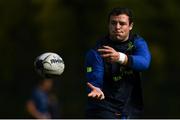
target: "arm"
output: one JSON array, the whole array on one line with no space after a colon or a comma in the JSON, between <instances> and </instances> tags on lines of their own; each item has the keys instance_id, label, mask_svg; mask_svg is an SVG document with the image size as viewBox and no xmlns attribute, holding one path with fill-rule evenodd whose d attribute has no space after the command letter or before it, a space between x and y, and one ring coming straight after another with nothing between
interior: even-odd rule
<instances>
[{"instance_id":1,"label":"arm","mask_svg":"<svg viewBox=\"0 0 180 120\"><path fill-rule=\"evenodd\" d=\"M98 53L98 52L92 49L91 50L87 52L85 60L86 76L88 82L89 82L93 85L97 87L101 88L103 83L104 69L103 61L101 57Z\"/></svg>"},{"instance_id":2,"label":"arm","mask_svg":"<svg viewBox=\"0 0 180 120\"><path fill-rule=\"evenodd\" d=\"M149 68L150 63L151 59L151 57L148 47L147 43L141 38L138 39L134 41L135 46L135 50L133 54L128 56L128 60L127 65L133 69L137 71L143 71Z\"/></svg>"},{"instance_id":3,"label":"arm","mask_svg":"<svg viewBox=\"0 0 180 120\"><path fill-rule=\"evenodd\" d=\"M48 117L45 116L37 110L35 105L33 101L32 100L28 100L30 101L27 101L26 108L27 110L34 118L39 119L43 119Z\"/></svg>"},{"instance_id":4,"label":"arm","mask_svg":"<svg viewBox=\"0 0 180 120\"><path fill-rule=\"evenodd\" d=\"M101 90L103 84L104 68L103 61L102 59L96 50L91 49L86 55L85 63L86 73L87 82L88 90L88 97L92 97L95 98L102 100L100 99L104 99L104 95L102 91Z\"/></svg>"},{"instance_id":5,"label":"arm","mask_svg":"<svg viewBox=\"0 0 180 120\"><path fill-rule=\"evenodd\" d=\"M116 51L111 47L107 46L102 46L105 48L101 49L98 49L98 50L101 54L101 56L108 62L112 62L110 63L117 62L123 65L131 67L134 70L139 71L143 71L147 69L148 69L149 65L150 65L151 57L147 44L143 39L139 37L140 38L138 38L134 41L135 49L135 50L132 55L127 55L123 53Z\"/></svg>"}]
</instances>

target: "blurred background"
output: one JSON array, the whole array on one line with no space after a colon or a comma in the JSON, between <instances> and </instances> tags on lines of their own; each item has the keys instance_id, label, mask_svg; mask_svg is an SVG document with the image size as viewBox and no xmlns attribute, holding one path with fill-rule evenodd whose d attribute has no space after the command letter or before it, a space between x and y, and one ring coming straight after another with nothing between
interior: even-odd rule
<instances>
[{"instance_id":1,"label":"blurred background","mask_svg":"<svg viewBox=\"0 0 180 120\"><path fill-rule=\"evenodd\" d=\"M86 100L86 91L84 71L83 67L85 54L88 49L94 46L97 39L103 36L107 33L107 14L112 8L118 6L131 8L134 12L134 32L138 33L147 40L152 56L152 60L150 69L143 73L143 82L145 110L144 118L180 118L180 99L179 90L180 81L179 77L180 67L180 58L179 49L180 42L179 38L180 28L180 0L158 0L154 1L150 0L69 0L0 0L0 56L1 54L0 64L0 118L27 118L27 113L25 109L25 103L29 96L34 85L39 78L34 69L33 63L36 57L45 52L49 51L58 53L64 60L66 67L64 72L55 82L56 91L60 105L62 118L83 118Z\"/></svg>"}]
</instances>

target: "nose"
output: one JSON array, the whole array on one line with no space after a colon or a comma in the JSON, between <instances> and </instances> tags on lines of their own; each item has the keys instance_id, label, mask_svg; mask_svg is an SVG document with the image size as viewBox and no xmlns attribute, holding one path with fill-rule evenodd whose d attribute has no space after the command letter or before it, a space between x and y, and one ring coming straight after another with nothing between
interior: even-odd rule
<instances>
[{"instance_id":1,"label":"nose","mask_svg":"<svg viewBox=\"0 0 180 120\"><path fill-rule=\"evenodd\" d=\"M115 27L117 28L115 29L120 29L121 27L121 26L118 22Z\"/></svg>"}]
</instances>

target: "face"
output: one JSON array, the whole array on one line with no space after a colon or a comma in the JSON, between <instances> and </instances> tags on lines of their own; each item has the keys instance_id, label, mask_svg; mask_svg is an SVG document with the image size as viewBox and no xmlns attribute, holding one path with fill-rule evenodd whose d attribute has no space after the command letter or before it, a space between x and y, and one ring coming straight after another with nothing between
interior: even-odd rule
<instances>
[{"instance_id":1,"label":"face","mask_svg":"<svg viewBox=\"0 0 180 120\"><path fill-rule=\"evenodd\" d=\"M53 83L53 80L51 79L47 79L43 81L42 86L45 91L50 91L52 87Z\"/></svg>"},{"instance_id":2,"label":"face","mask_svg":"<svg viewBox=\"0 0 180 120\"><path fill-rule=\"evenodd\" d=\"M118 15L112 15L110 16L109 25L109 30L110 38L114 40L123 41L127 40L129 38L129 34L133 26L133 23L129 24L129 17L125 14L122 14Z\"/></svg>"}]
</instances>

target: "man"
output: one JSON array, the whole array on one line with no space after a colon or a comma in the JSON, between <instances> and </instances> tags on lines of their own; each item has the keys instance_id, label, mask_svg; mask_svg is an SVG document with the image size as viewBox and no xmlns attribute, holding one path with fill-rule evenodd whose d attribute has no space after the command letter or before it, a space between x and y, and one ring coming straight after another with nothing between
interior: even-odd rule
<instances>
[{"instance_id":1,"label":"man","mask_svg":"<svg viewBox=\"0 0 180 120\"><path fill-rule=\"evenodd\" d=\"M59 117L57 111L58 104L57 103L54 99L55 96L52 94L51 93L52 88L53 84L53 80L50 78L45 78L41 80L40 79L38 86L33 90L31 98L27 101L26 107L28 112L32 117L32 118L39 119L46 119L55 118Z\"/></svg>"},{"instance_id":2,"label":"man","mask_svg":"<svg viewBox=\"0 0 180 120\"><path fill-rule=\"evenodd\" d=\"M109 30L109 34L105 37L97 41L95 48L88 51L86 57L85 63L88 91L88 101L86 115L87 118L140 118L141 113L143 109L142 96L141 83L140 76L140 72L149 68L151 57L146 41L138 35L132 35L131 31L133 27L133 22L132 13L130 9L126 8L114 8L109 14L108 18Z\"/></svg>"}]
</instances>

